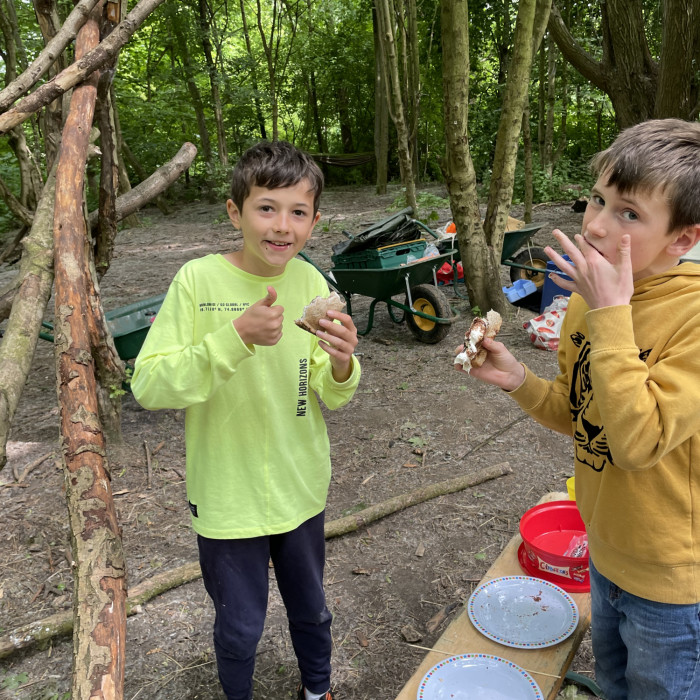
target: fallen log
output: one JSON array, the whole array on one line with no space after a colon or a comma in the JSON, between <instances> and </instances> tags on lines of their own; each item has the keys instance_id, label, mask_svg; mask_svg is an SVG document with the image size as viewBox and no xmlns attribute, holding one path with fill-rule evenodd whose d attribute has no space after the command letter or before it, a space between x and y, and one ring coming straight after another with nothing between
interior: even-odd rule
<instances>
[{"instance_id":1,"label":"fallen log","mask_svg":"<svg viewBox=\"0 0 700 700\"><path fill-rule=\"evenodd\" d=\"M421 487L412 491L381 502L356 513L326 523L325 530L326 539L355 531L369 523L406 508L431 499L459 491L512 472L508 463L504 462L448 480Z\"/></svg>"},{"instance_id":2,"label":"fallen log","mask_svg":"<svg viewBox=\"0 0 700 700\"><path fill-rule=\"evenodd\" d=\"M329 539L355 531L371 522L419 503L471 487L513 472L508 463L504 462L459 477L425 486L376 504L354 514L325 523L325 538ZM0 637L0 659L10 656L14 652L71 632L73 628L73 611L65 611L22 626ZM137 607L167 591L202 577L199 562L195 561L186 563L174 569L160 573L143 581L129 590L126 605L127 617L138 612Z\"/></svg>"}]
</instances>

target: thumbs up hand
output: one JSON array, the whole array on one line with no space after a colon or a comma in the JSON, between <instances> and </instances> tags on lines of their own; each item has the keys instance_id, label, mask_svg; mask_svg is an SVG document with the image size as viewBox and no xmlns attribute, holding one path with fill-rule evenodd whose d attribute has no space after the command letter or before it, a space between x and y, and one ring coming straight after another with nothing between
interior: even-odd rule
<instances>
[{"instance_id":1,"label":"thumbs up hand","mask_svg":"<svg viewBox=\"0 0 700 700\"><path fill-rule=\"evenodd\" d=\"M273 286L268 286L266 296L253 304L232 323L245 345L273 346L282 338L283 307L275 304L278 296Z\"/></svg>"}]
</instances>

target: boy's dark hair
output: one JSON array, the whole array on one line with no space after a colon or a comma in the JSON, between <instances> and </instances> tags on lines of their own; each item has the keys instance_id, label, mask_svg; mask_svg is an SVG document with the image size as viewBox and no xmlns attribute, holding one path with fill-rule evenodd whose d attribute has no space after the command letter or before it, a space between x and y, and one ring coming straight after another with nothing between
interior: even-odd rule
<instances>
[{"instance_id":1,"label":"boy's dark hair","mask_svg":"<svg viewBox=\"0 0 700 700\"><path fill-rule=\"evenodd\" d=\"M643 122L623 130L610 147L596 155L591 163L592 169L596 175L608 174L607 184L616 186L621 193L637 191L649 191L659 187L666 196L671 214L669 232L700 222L700 123L689 122L678 119L658 119Z\"/></svg>"},{"instance_id":2,"label":"boy's dark hair","mask_svg":"<svg viewBox=\"0 0 700 700\"><path fill-rule=\"evenodd\" d=\"M262 141L246 150L238 161L233 170L231 192L231 197L238 210L242 212L244 202L253 186L275 189L293 186L306 179L314 193L314 216L318 210L319 202L324 182L323 173L311 156L285 141L266 142Z\"/></svg>"}]
</instances>

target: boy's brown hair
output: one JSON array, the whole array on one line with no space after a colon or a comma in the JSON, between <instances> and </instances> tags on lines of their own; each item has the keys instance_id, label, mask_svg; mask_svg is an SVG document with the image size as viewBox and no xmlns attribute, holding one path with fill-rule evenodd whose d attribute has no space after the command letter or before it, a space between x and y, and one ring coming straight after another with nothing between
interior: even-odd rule
<instances>
[{"instance_id":1,"label":"boy's brown hair","mask_svg":"<svg viewBox=\"0 0 700 700\"><path fill-rule=\"evenodd\" d=\"M232 175L231 198L240 212L242 212L244 202L253 186L275 189L293 186L306 179L309 183L314 194L314 216L318 210L319 202L324 183L323 173L311 156L285 141L262 141L246 150L236 164Z\"/></svg>"},{"instance_id":2,"label":"boy's brown hair","mask_svg":"<svg viewBox=\"0 0 700 700\"><path fill-rule=\"evenodd\" d=\"M671 215L669 233L686 226L700 223L700 124L676 119L657 119L639 123L622 131L610 147L596 155L590 164L595 175L608 175L607 185L614 185L622 193L653 190L659 186L667 199Z\"/></svg>"}]
</instances>

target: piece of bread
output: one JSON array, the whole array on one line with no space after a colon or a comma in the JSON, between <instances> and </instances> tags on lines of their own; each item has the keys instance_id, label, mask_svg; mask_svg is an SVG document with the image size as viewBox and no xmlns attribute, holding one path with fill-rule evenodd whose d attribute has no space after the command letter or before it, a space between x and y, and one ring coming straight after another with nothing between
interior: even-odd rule
<instances>
[{"instance_id":1,"label":"piece of bread","mask_svg":"<svg viewBox=\"0 0 700 700\"><path fill-rule=\"evenodd\" d=\"M328 310L342 311L345 306L345 302L335 290L327 297L317 296L305 307L301 318L295 320L295 324L301 328L314 335L320 329L319 320L325 317Z\"/></svg>"},{"instance_id":2,"label":"piece of bread","mask_svg":"<svg viewBox=\"0 0 700 700\"><path fill-rule=\"evenodd\" d=\"M454 365L461 365L463 370L468 373L472 367L480 367L484 362L488 353L482 346L484 337L494 338L500 330L502 323L502 319L499 313L491 309L484 317L475 317L465 335L464 346L463 351L456 356L454 360Z\"/></svg>"}]
</instances>

